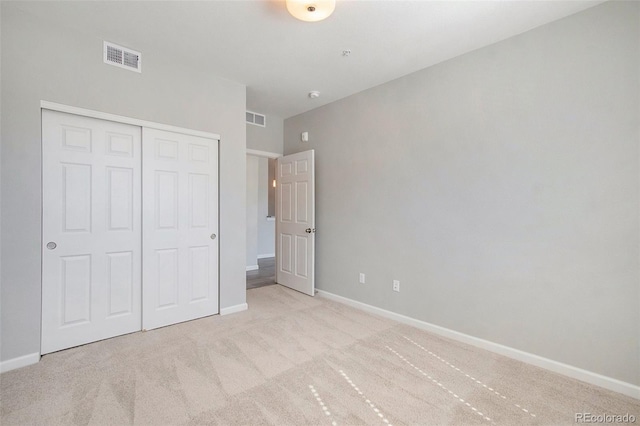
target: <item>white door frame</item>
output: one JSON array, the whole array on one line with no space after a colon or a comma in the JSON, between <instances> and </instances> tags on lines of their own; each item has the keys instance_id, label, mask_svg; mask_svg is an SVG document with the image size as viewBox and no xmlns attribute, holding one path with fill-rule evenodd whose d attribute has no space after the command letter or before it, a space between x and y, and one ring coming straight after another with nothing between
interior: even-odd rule
<instances>
[{"instance_id":1,"label":"white door frame","mask_svg":"<svg viewBox=\"0 0 640 426\"><path fill-rule=\"evenodd\" d=\"M283 156L283 154L276 153L265 151L255 150L251 149L247 149L246 152L247 155L252 155L254 156L267 158L271 159L275 159Z\"/></svg>"},{"instance_id":2,"label":"white door frame","mask_svg":"<svg viewBox=\"0 0 640 426\"><path fill-rule=\"evenodd\" d=\"M220 135L212 133L185 128L133 118L87 109L75 107L43 100L41 103L41 109L45 109L73 114L88 117L128 124L172 132L212 139L221 140Z\"/></svg>"},{"instance_id":3,"label":"white door frame","mask_svg":"<svg viewBox=\"0 0 640 426\"><path fill-rule=\"evenodd\" d=\"M93 110L66 105L48 101L41 100L40 104L41 110L48 110L62 112L72 114L79 116L92 118L137 126L144 128L154 129L194 136L221 141L220 135L213 133L184 128L176 126L159 123ZM41 228L40 234L41 248L44 244L43 229ZM220 299L218 296L218 312L220 312ZM41 213L43 208L43 202L41 199ZM218 275L221 269L218 266ZM220 259L218 259L218 265L220 265ZM41 275L41 287L43 277ZM42 321L42 309L40 313ZM218 189L218 195L220 192L218 187ZM40 347L40 354L42 353Z\"/></svg>"}]
</instances>

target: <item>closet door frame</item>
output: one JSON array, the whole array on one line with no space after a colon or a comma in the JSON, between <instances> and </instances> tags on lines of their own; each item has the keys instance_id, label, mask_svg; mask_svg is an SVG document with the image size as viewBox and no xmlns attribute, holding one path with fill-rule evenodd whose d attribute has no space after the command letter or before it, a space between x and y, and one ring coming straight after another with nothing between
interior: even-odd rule
<instances>
[{"instance_id":1,"label":"closet door frame","mask_svg":"<svg viewBox=\"0 0 640 426\"><path fill-rule=\"evenodd\" d=\"M195 130L138 119L87 109L75 107L47 101L41 101L41 109L45 109L55 111L68 113L82 116L138 126L144 128L149 128L196 136L220 141L220 135L213 133Z\"/></svg>"},{"instance_id":2,"label":"closet door frame","mask_svg":"<svg viewBox=\"0 0 640 426\"><path fill-rule=\"evenodd\" d=\"M47 110L71 114L79 116L114 122L123 124L127 124L140 127L143 134L145 129L153 129L176 133L208 139L215 141L218 149L218 174L220 164L219 153L220 135L213 133L183 128L124 116L71 106L43 100L40 103L41 111ZM219 314L220 310L220 288L219 284L220 280L220 259L219 244L218 242L217 260L216 264L217 268L217 289L218 295L217 300ZM44 240L43 229L41 229L41 247L48 243ZM216 191L219 206L219 197L220 191L218 178L218 187ZM218 209L217 220L217 229L219 230L220 219ZM142 232L140 232L140 241L144 244ZM141 309L144 304L144 300L141 300ZM43 202L41 199L41 212L43 207ZM144 188L142 188L143 193L141 197L144 197ZM44 282L44 276L40 277ZM144 282L142 282L143 290L144 288ZM144 146L144 139L141 144ZM144 263L144 256L141 261ZM141 321L144 315L142 312ZM140 280L144 279L141 275Z\"/></svg>"}]
</instances>

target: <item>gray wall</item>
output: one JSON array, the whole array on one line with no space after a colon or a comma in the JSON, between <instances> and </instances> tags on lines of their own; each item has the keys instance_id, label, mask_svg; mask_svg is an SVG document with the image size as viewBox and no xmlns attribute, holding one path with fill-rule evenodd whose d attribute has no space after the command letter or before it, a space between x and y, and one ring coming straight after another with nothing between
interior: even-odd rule
<instances>
[{"instance_id":1,"label":"gray wall","mask_svg":"<svg viewBox=\"0 0 640 426\"><path fill-rule=\"evenodd\" d=\"M52 23L33 19L15 9L13 5L2 2L2 79L1 83L2 107L2 178L2 256L0 338L2 343L0 359L5 360L40 351L41 261L41 172L40 101L44 100L220 134L220 302L222 308L245 303L245 194L246 128L244 119L246 88L242 85L213 77L206 72L163 61L164 51L143 49L144 66L142 75L102 64L102 39L56 27Z\"/></svg>"},{"instance_id":2,"label":"gray wall","mask_svg":"<svg viewBox=\"0 0 640 426\"><path fill-rule=\"evenodd\" d=\"M636 2L609 2L586 11L344 99L285 121L285 154L315 148L317 165L317 285L321 289L392 311L638 385L640 381L639 196L639 40L640 4ZM310 131L310 144L299 143L301 131ZM392 279L401 280L401 293L392 292ZM367 284L358 284L358 272L367 273Z\"/></svg>"},{"instance_id":3,"label":"gray wall","mask_svg":"<svg viewBox=\"0 0 640 426\"><path fill-rule=\"evenodd\" d=\"M283 150L283 119L273 115L266 115L266 127L263 127L250 124L246 124L247 140L247 148L256 150L282 154Z\"/></svg>"},{"instance_id":4,"label":"gray wall","mask_svg":"<svg viewBox=\"0 0 640 426\"><path fill-rule=\"evenodd\" d=\"M260 256L275 254L275 220L267 220L269 205L269 193L271 180L269 182L269 160L261 156L258 160L258 213L257 217L258 223L257 250L257 254Z\"/></svg>"},{"instance_id":5,"label":"gray wall","mask_svg":"<svg viewBox=\"0 0 640 426\"><path fill-rule=\"evenodd\" d=\"M246 236L247 240L246 249L246 267L254 267L258 264L257 260L258 250L258 188L259 164L258 157L251 155L247 155L246 160L246 182L247 186L246 193L246 216L247 228Z\"/></svg>"}]
</instances>

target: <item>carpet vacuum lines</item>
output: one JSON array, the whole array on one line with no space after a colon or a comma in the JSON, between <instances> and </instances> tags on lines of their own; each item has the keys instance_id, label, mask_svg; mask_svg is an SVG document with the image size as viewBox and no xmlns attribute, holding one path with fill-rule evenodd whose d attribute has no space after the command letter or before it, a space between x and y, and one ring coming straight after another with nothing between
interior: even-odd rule
<instances>
[{"instance_id":1,"label":"carpet vacuum lines","mask_svg":"<svg viewBox=\"0 0 640 426\"><path fill-rule=\"evenodd\" d=\"M388 346L385 347L394 354L404 362L412 367L421 374L428 379L433 383L448 393L449 395L465 405L474 412L485 420L495 425L495 422L489 417L485 414L480 411L475 407L452 391L446 387L440 382L416 366L399 353L392 348Z\"/></svg>"},{"instance_id":2,"label":"carpet vacuum lines","mask_svg":"<svg viewBox=\"0 0 640 426\"><path fill-rule=\"evenodd\" d=\"M376 406L366 396L348 376L343 370L339 370L339 372L342 376L351 386L362 398L365 402L377 415L386 425L392 426L388 419L384 416Z\"/></svg>"},{"instance_id":3,"label":"carpet vacuum lines","mask_svg":"<svg viewBox=\"0 0 640 426\"><path fill-rule=\"evenodd\" d=\"M318 403L322 409L325 415L329 417L331 421L332 426L337 426L337 422L335 421L331 415L331 413L320 397L318 393L313 385L309 385L309 388Z\"/></svg>"},{"instance_id":4,"label":"carpet vacuum lines","mask_svg":"<svg viewBox=\"0 0 640 426\"><path fill-rule=\"evenodd\" d=\"M474 382L480 385L488 391L492 392L503 399L507 400L507 397L490 387L484 383L440 357L436 354L425 348L416 342L406 336L402 336L407 340L419 348L423 351L431 355L437 359ZM526 408L518 404L513 403L514 406L526 413L532 417L536 418L536 415Z\"/></svg>"}]
</instances>

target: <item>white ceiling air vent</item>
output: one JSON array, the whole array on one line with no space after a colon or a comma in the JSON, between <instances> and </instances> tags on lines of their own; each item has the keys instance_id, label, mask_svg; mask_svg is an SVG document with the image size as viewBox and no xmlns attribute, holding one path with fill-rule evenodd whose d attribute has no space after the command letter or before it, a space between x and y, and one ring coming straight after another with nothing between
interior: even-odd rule
<instances>
[{"instance_id":1,"label":"white ceiling air vent","mask_svg":"<svg viewBox=\"0 0 640 426\"><path fill-rule=\"evenodd\" d=\"M246 111L246 121L247 123L257 125L262 127L266 127L266 119L265 115L264 115L249 111Z\"/></svg>"},{"instance_id":2,"label":"white ceiling air vent","mask_svg":"<svg viewBox=\"0 0 640 426\"><path fill-rule=\"evenodd\" d=\"M104 51L103 53L104 63L116 66L141 73L141 55L140 53L106 41L104 43Z\"/></svg>"}]
</instances>

